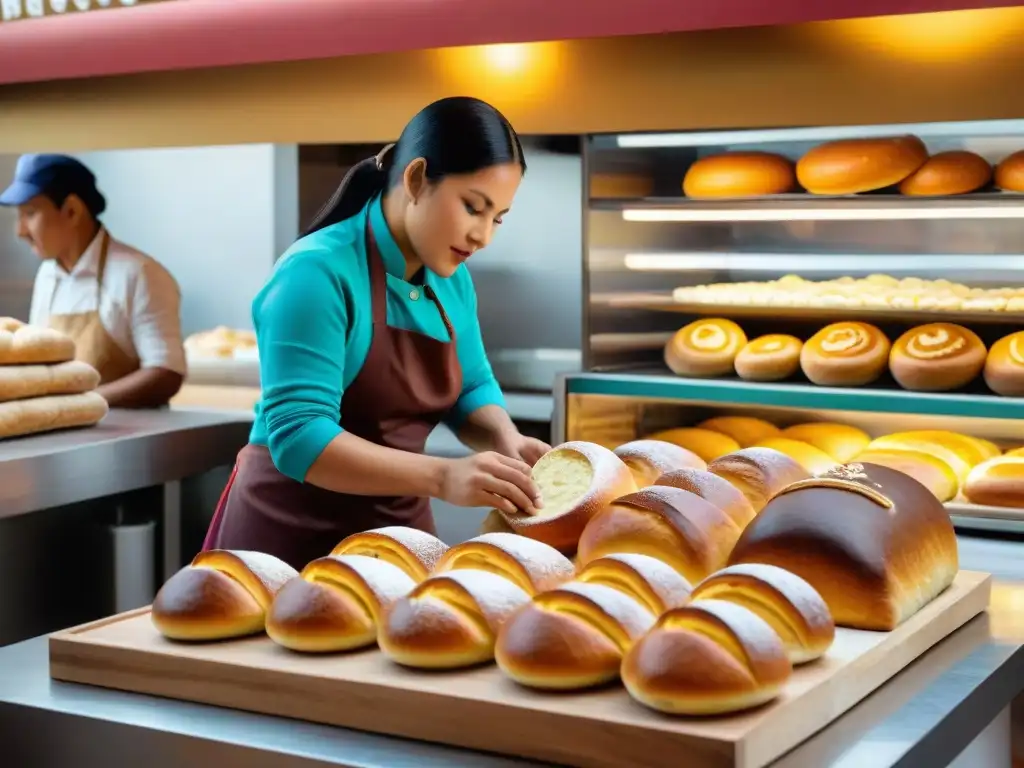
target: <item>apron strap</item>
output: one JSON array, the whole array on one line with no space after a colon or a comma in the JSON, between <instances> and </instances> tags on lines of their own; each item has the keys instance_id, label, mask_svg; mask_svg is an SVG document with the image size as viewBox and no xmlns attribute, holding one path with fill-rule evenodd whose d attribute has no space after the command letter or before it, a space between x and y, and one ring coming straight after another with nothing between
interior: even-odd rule
<instances>
[{"instance_id":1,"label":"apron strap","mask_svg":"<svg viewBox=\"0 0 1024 768\"><path fill-rule=\"evenodd\" d=\"M365 227L365 238L367 259L370 281L372 315L373 325L387 325L387 311L386 290L387 286L386 275L383 263L383 259L380 253L369 220Z\"/></svg>"},{"instance_id":2,"label":"apron strap","mask_svg":"<svg viewBox=\"0 0 1024 768\"><path fill-rule=\"evenodd\" d=\"M455 332L450 320L432 287L428 285L424 281L424 292L429 299L435 304L441 316L442 320L449 335L450 341L455 342Z\"/></svg>"}]
</instances>

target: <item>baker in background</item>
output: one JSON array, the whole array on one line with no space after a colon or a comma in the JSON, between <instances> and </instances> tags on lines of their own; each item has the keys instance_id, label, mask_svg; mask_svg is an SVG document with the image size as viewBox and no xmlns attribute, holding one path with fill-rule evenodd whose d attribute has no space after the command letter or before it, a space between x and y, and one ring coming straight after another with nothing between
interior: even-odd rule
<instances>
[{"instance_id":1,"label":"baker in background","mask_svg":"<svg viewBox=\"0 0 1024 768\"><path fill-rule=\"evenodd\" d=\"M91 171L78 160L64 155L42 154L20 156L12 183L0 196L0 205L17 207L17 233L43 261L36 275L28 323L61 331L75 340L77 358L94 366L101 375L100 392L112 407L141 408L164 406L180 389L186 370L180 323L180 290L172 275L154 259L112 238L99 219L107 204Z\"/></svg>"}]
</instances>

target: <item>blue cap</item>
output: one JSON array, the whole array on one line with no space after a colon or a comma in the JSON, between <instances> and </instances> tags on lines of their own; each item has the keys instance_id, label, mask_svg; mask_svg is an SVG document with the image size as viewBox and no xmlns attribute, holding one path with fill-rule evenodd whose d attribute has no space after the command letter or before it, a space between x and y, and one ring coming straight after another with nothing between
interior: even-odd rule
<instances>
[{"instance_id":1,"label":"blue cap","mask_svg":"<svg viewBox=\"0 0 1024 768\"><path fill-rule=\"evenodd\" d=\"M13 183L0 194L0 206L15 206L24 204L40 194L47 197L60 206L71 193L78 196L94 216L102 213L106 205L103 195L98 191L94 174L81 162L69 156L54 154L27 154L20 157L16 165Z\"/></svg>"}]
</instances>

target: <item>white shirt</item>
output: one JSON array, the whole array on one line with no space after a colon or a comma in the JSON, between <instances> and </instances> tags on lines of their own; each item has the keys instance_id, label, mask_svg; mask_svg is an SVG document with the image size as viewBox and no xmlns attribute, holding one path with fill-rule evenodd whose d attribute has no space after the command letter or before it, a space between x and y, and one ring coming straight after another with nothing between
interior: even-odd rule
<instances>
[{"instance_id":1,"label":"white shirt","mask_svg":"<svg viewBox=\"0 0 1024 768\"><path fill-rule=\"evenodd\" d=\"M180 325L180 289L171 274L154 259L112 238L109 244L100 297L99 313L102 324L114 342L126 352L139 359L142 368L160 367L185 375L187 369ZM54 259L44 261L37 272L31 304L29 324L47 326L50 315L86 312L97 310L97 277L103 232L103 227L69 273Z\"/></svg>"}]
</instances>

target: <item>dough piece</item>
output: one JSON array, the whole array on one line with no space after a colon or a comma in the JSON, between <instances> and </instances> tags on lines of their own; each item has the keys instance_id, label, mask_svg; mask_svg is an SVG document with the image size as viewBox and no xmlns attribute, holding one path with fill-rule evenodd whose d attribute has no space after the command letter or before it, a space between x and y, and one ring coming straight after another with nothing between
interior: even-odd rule
<instances>
[{"instance_id":1,"label":"dough piece","mask_svg":"<svg viewBox=\"0 0 1024 768\"><path fill-rule=\"evenodd\" d=\"M677 469L687 468L706 469L706 462L696 454L673 443L657 440L646 439L633 441L617 447L614 452L629 468L633 475L637 488L641 489L653 484L658 477L667 472Z\"/></svg>"},{"instance_id":2,"label":"dough piece","mask_svg":"<svg viewBox=\"0 0 1024 768\"><path fill-rule=\"evenodd\" d=\"M109 409L106 400L94 391L80 394L70 395L58 395L0 403L0 438L16 437L64 429L92 426L100 422L107 414Z\"/></svg>"},{"instance_id":3,"label":"dough piece","mask_svg":"<svg viewBox=\"0 0 1024 768\"><path fill-rule=\"evenodd\" d=\"M666 345L664 356L667 365L676 375L698 377L716 377L733 373L735 357L748 340L742 329L733 321L721 318L705 318L693 322L680 329Z\"/></svg>"},{"instance_id":4,"label":"dough piece","mask_svg":"<svg viewBox=\"0 0 1024 768\"><path fill-rule=\"evenodd\" d=\"M87 363L79 361L71 361L52 365L34 365L0 366L0 402L48 396L80 394L94 390L100 384L100 377L97 371Z\"/></svg>"},{"instance_id":5,"label":"dough piece","mask_svg":"<svg viewBox=\"0 0 1024 768\"><path fill-rule=\"evenodd\" d=\"M454 570L468 569L491 572L509 580L531 595L551 589L572 578L576 572L572 562L554 548L542 542L511 533L496 533L483 534L449 549L436 566L434 575Z\"/></svg>"},{"instance_id":6,"label":"dough piece","mask_svg":"<svg viewBox=\"0 0 1024 768\"><path fill-rule=\"evenodd\" d=\"M28 325L13 318L0 318L0 365L41 364L51 364L67 362L75 358L75 344L69 337L53 329Z\"/></svg>"},{"instance_id":7,"label":"dough piece","mask_svg":"<svg viewBox=\"0 0 1024 768\"><path fill-rule=\"evenodd\" d=\"M330 555L361 555L382 559L402 569L416 582L422 581L432 572L448 548L440 539L426 532L403 526L388 526L351 535L338 544Z\"/></svg>"}]
</instances>

